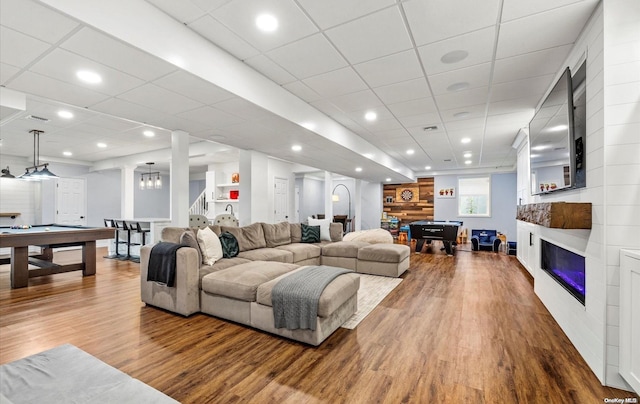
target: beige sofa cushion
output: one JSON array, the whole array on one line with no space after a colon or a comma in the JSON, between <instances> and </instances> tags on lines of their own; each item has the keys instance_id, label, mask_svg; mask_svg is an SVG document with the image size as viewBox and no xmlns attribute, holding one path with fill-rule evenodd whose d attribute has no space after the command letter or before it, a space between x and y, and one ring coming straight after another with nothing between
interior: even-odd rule
<instances>
[{"instance_id":1,"label":"beige sofa cushion","mask_svg":"<svg viewBox=\"0 0 640 404\"><path fill-rule=\"evenodd\" d=\"M300 243L301 241L302 236L301 225L300 223L290 223L290 227L291 243Z\"/></svg>"},{"instance_id":2,"label":"beige sofa cushion","mask_svg":"<svg viewBox=\"0 0 640 404\"><path fill-rule=\"evenodd\" d=\"M275 224L261 223L263 230L267 249L291 243L291 239L290 224L287 222L280 222L282 223Z\"/></svg>"},{"instance_id":3,"label":"beige sofa cushion","mask_svg":"<svg viewBox=\"0 0 640 404\"><path fill-rule=\"evenodd\" d=\"M293 253L275 248L261 248L248 251L243 251L238 254L238 257L251 260L252 261L272 261L286 263L294 263Z\"/></svg>"},{"instance_id":4,"label":"beige sofa cushion","mask_svg":"<svg viewBox=\"0 0 640 404\"><path fill-rule=\"evenodd\" d=\"M318 257L320 256L322 250L320 246L318 245L306 243L293 243L276 247L276 249L288 251L293 254L293 263L298 262Z\"/></svg>"},{"instance_id":5,"label":"beige sofa cushion","mask_svg":"<svg viewBox=\"0 0 640 404\"><path fill-rule=\"evenodd\" d=\"M371 244L371 245L360 248L357 256L358 260L367 261L371 261L389 263L399 263L408 257L410 252L409 246L397 244Z\"/></svg>"},{"instance_id":6,"label":"beige sofa cushion","mask_svg":"<svg viewBox=\"0 0 640 404\"><path fill-rule=\"evenodd\" d=\"M360 276L354 273L348 273L336 277L325 289L320 297L318 308L318 317L329 317L334 311L355 294L357 293L360 283ZM257 303L267 306L272 307L271 293L274 286L285 276L290 275L288 273L260 285L257 289L257 294L256 299ZM305 267L301 267L297 270Z\"/></svg>"},{"instance_id":7,"label":"beige sofa cushion","mask_svg":"<svg viewBox=\"0 0 640 404\"><path fill-rule=\"evenodd\" d=\"M388 244L393 244L394 240L392 235L388 231L384 229L379 228L377 229L373 229L363 230L352 232L345 234L343 240L346 241L356 241L365 242L373 244L379 244L377 243Z\"/></svg>"},{"instance_id":8,"label":"beige sofa cushion","mask_svg":"<svg viewBox=\"0 0 640 404\"><path fill-rule=\"evenodd\" d=\"M322 255L329 257L336 257L357 258L358 254L358 250L362 247L370 245L369 243L363 242L357 242L342 241L328 244L322 246Z\"/></svg>"},{"instance_id":9,"label":"beige sofa cushion","mask_svg":"<svg viewBox=\"0 0 640 404\"><path fill-rule=\"evenodd\" d=\"M234 235L238 242L240 252L253 250L266 247L266 243L263 229L261 223L258 222L245 227L235 227L221 226L221 232L227 231Z\"/></svg>"},{"instance_id":10,"label":"beige sofa cushion","mask_svg":"<svg viewBox=\"0 0 640 404\"><path fill-rule=\"evenodd\" d=\"M202 264L202 254L198 242L192 230L185 230L181 235L178 243L195 249L198 253L198 262Z\"/></svg>"},{"instance_id":11,"label":"beige sofa cushion","mask_svg":"<svg viewBox=\"0 0 640 404\"><path fill-rule=\"evenodd\" d=\"M344 240L343 239L343 227L342 223L330 223L329 231L330 233L330 238L332 242L336 242Z\"/></svg>"},{"instance_id":12,"label":"beige sofa cushion","mask_svg":"<svg viewBox=\"0 0 640 404\"><path fill-rule=\"evenodd\" d=\"M164 227L161 232L161 241L175 243L180 243L180 237L185 231L190 230L190 228L180 227Z\"/></svg>"},{"instance_id":13,"label":"beige sofa cushion","mask_svg":"<svg viewBox=\"0 0 640 404\"><path fill-rule=\"evenodd\" d=\"M208 274L202 280L202 290L208 293L227 297L245 301L252 302L256 300L256 290L260 285L300 267L296 265L274 262L261 262L257 261L242 264Z\"/></svg>"},{"instance_id":14,"label":"beige sofa cushion","mask_svg":"<svg viewBox=\"0 0 640 404\"><path fill-rule=\"evenodd\" d=\"M250 260L242 258L235 257L231 258L224 258L220 260L216 261L214 265L201 265L199 271L200 283L204 277L209 274L215 272L238 265L251 262Z\"/></svg>"}]
</instances>

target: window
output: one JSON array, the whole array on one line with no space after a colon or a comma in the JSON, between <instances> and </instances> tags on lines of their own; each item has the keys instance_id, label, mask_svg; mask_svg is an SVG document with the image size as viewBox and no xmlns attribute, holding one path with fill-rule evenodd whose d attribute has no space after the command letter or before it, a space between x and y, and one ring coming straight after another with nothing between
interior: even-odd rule
<instances>
[{"instance_id":1,"label":"window","mask_svg":"<svg viewBox=\"0 0 640 404\"><path fill-rule=\"evenodd\" d=\"M490 209L491 205L491 180L489 176L486 177L458 178L458 216L490 217L491 213Z\"/></svg>"}]
</instances>

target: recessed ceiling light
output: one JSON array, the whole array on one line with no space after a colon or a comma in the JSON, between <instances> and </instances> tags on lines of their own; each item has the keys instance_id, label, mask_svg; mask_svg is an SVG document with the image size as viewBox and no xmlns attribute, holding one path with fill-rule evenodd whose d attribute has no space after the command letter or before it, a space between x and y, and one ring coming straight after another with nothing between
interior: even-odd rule
<instances>
[{"instance_id":1,"label":"recessed ceiling light","mask_svg":"<svg viewBox=\"0 0 640 404\"><path fill-rule=\"evenodd\" d=\"M459 62L463 60L468 56L468 52L463 50L456 50L446 54L441 57L441 62L446 64L450 64Z\"/></svg>"},{"instance_id":2,"label":"recessed ceiling light","mask_svg":"<svg viewBox=\"0 0 640 404\"><path fill-rule=\"evenodd\" d=\"M470 158L472 155L473 154L469 152L465 152L467 153L464 153L463 157L466 158Z\"/></svg>"},{"instance_id":3,"label":"recessed ceiling light","mask_svg":"<svg viewBox=\"0 0 640 404\"><path fill-rule=\"evenodd\" d=\"M362 170L362 168L360 167L356 167L355 170L357 172L361 172Z\"/></svg>"},{"instance_id":4,"label":"recessed ceiling light","mask_svg":"<svg viewBox=\"0 0 640 404\"><path fill-rule=\"evenodd\" d=\"M469 116L470 114L470 112L466 111L462 111L464 112L459 112L454 114L453 116L456 118L465 118Z\"/></svg>"},{"instance_id":5,"label":"recessed ceiling light","mask_svg":"<svg viewBox=\"0 0 640 404\"><path fill-rule=\"evenodd\" d=\"M473 162L470 160L466 160L465 163L467 165L469 165Z\"/></svg>"},{"instance_id":6,"label":"recessed ceiling light","mask_svg":"<svg viewBox=\"0 0 640 404\"><path fill-rule=\"evenodd\" d=\"M416 152L412 149L408 149L406 152L406 154L411 155L412 155Z\"/></svg>"},{"instance_id":7,"label":"recessed ceiling light","mask_svg":"<svg viewBox=\"0 0 640 404\"><path fill-rule=\"evenodd\" d=\"M64 110L60 110L57 114L58 116L65 119L69 119L73 118L74 114L69 111Z\"/></svg>"},{"instance_id":8,"label":"recessed ceiling light","mask_svg":"<svg viewBox=\"0 0 640 404\"><path fill-rule=\"evenodd\" d=\"M255 21L256 25L261 31L266 32L273 32L277 30L278 26L278 20L273 15L269 14L262 14L257 17Z\"/></svg>"},{"instance_id":9,"label":"recessed ceiling light","mask_svg":"<svg viewBox=\"0 0 640 404\"><path fill-rule=\"evenodd\" d=\"M463 138L461 139L461 143L466 144L466 143L470 143L471 139L467 137L468 138Z\"/></svg>"},{"instance_id":10,"label":"recessed ceiling light","mask_svg":"<svg viewBox=\"0 0 640 404\"><path fill-rule=\"evenodd\" d=\"M155 132L154 132L150 130L145 130L144 132L143 130L143 135L147 137L153 137L155 136Z\"/></svg>"},{"instance_id":11,"label":"recessed ceiling light","mask_svg":"<svg viewBox=\"0 0 640 404\"><path fill-rule=\"evenodd\" d=\"M302 147L299 145L293 145L291 148L291 150L296 151L301 151Z\"/></svg>"},{"instance_id":12,"label":"recessed ceiling light","mask_svg":"<svg viewBox=\"0 0 640 404\"><path fill-rule=\"evenodd\" d=\"M371 111L370 111L365 114L365 119L368 121L373 121L377 119L377 115L375 112Z\"/></svg>"},{"instance_id":13,"label":"recessed ceiling light","mask_svg":"<svg viewBox=\"0 0 640 404\"><path fill-rule=\"evenodd\" d=\"M467 82L459 82L457 83L451 84L451 85L447 87L447 90L451 92L455 92L465 90L469 88L469 83Z\"/></svg>"},{"instance_id":14,"label":"recessed ceiling light","mask_svg":"<svg viewBox=\"0 0 640 404\"><path fill-rule=\"evenodd\" d=\"M102 79L100 75L94 72L85 70L81 70L76 73L76 76L81 80L87 83L94 84L96 84L102 82Z\"/></svg>"},{"instance_id":15,"label":"recessed ceiling light","mask_svg":"<svg viewBox=\"0 0 640 404\"><path fill-rule=\"evenodd\" d=\"M431 170L431 166L425 166L425 168L424 166L425 170Z\"/></svg>"},{"instance_id":16,"label":"recessed ceiling light","mask_svg":"<svg viewBox=\"0 0 640 404\"><path fill-rule=\"evenodd\" d=\"M105 143L99 142L101 143L97 143L97 147L102 148L106 148L107 146L107 144Z\"/></svg>"},{"instance_id":17,"label":"recessed ceiling light","mask_svg":"<svg viewBox=\"0 0 640 404\"><path fill-rule=\"evenodd\" d=\"M72 156L73 154L72 152L68 151L64 151L63 154L65 156Z\"/></svg>"},{"instance_id":18,"label":"recessed ceiling light","mask_svg":"<svg viewBox=\"0 0 640 404\"><path fill-rule=\"evenodd\" d=\"M386 178L386 182L390 182L391 180L391 178Z\"/></svg>"}]
</instances>

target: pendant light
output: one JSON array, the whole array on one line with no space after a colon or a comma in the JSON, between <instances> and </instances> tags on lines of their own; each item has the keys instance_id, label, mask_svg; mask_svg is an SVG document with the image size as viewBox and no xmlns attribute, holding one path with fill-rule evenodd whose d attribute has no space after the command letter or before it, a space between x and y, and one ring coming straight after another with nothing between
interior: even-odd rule
<instances>
[{"instance_id":1,"label":"pendant light","mask_svg":"<svg viewBox=\"0 0 640 404\"><path fill-rule=\"evenodd\" d=\"M152 189L162 189L162 182L159 170L152 173L151 168L155 163L153 162L147 162L146 164L148 167L148 173L141 173L141 179L139 185L139 190Z\"/></svg>"},{"instance_id":2,"label":"pendant light","mask_svg":"<svg viewBox=\"0 0 640 404\"><path fill-rule=\"evenodd\" d=\"M33 134L34 141L33 160L33 166L25 168L25 173L17 178L28 180L41 180L45 179L58 178L58 176L52 173L48 168L49 163L40 164L39 145L40 134L45 132L41 130L33 129L28 132ZM30 172L31 168L34 171ZM42 167L40 171L37 170Z\"/></svg>"}]
</instances>

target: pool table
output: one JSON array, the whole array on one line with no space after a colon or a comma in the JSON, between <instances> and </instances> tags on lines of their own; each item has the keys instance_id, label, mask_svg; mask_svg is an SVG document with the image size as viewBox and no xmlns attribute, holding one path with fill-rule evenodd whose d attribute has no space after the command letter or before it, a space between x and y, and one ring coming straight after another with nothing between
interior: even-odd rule
<instances>
[{"instance_id":1,"label":"pool table","mask_svg":"<svg viewBox=\"0 0 640 404\"><path fill-rule=\"evenodd\" d=\"M35 277L72 271L83 270L83 276L94 275L96 270L96 240L114 238L114 228L95 228L50 224L48 225L37 225L27 229L12 229L8 227L0 227L0 247L11 247L11 288L19 288L28 286L28 279ZM73 264L61 265L53 263L53 248L68 247L71 246L82 246L82 262ZM29 256L28 251L29 246L41 246L41 255ZM29 263L40 268L28 270Z\"/></svg>"}]
</instances>

